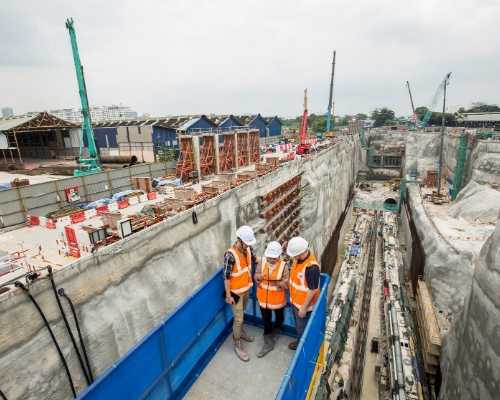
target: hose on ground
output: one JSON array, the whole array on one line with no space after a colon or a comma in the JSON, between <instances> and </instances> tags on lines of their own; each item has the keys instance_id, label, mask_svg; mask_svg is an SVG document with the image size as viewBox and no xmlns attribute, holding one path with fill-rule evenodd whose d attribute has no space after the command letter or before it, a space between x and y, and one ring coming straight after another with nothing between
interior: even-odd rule
<instances>
[{"instance_id":1,"label":"hose on ground","mask_svg":"<svg viewBox=\"0 0 500 400\"><path fill-rule=\"evenodd\" d=\"M84 341L81 332L79 323L73 303L69 296L65 293L64 288L59 288L58 293L61 297L65 298L70 306L71 311L74 319L78 335L82 351L85 361L88 373L91 383L95 380L94 379L89 361Z\"/></svg>"},{"instance_id":2,"label":"hose on ground","mask_svg":"<svg viewBox=\"0 0 500 400\"><path fill-rule=\"evenodd\" d=\"M37 302L26 287L22 282L16 281L15 286L22 289L27 295L37 310L50 334L52 340L56 348L66 373L70 386L74 398L77 398L76 392L71 374L68 367L66 360L63 354L55 336L51 328L45 315Z\"/></svg>"},{"instance_id":3,"label":"hose on ground","mask_svg":"<svg viewBox=\"0 0 500 400\"><path fill-rule=\"evenodd\" d=\"M0 390L0 398L3 400L8 400L4 393Z\"/></svg>"},{"instance_id":4,"label":"hose on ground","mask_svg":"<svg viewBox=\"0 0 500 400\"><path fill-rule=\"evenodd\" d=\"M74 348L77 355L78 360L84 375L86 381L89 386L91 382L86 369L81 355L71 328L67 319L66 314L62 306L60 299L58 295L57 290L53 276L52 268L49 265L48 272L52 287L53 291L55 297L60 311L67 331L69 335Z\"/></svg>"}]
</instances>

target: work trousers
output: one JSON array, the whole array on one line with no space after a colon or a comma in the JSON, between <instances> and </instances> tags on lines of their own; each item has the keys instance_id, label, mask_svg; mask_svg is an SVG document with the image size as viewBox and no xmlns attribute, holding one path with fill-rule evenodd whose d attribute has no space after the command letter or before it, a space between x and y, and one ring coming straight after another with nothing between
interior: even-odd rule
<instances>
[{"instance_id":1,"label":"work trousers","mask_svg":"<svg viewBox=\"0 0 500 400\"><path fill-rule=\"evenodd\" d=\"M275 310L260 307L264 325L264 335L271 334L273 331L273 329L279 330L284 322L284 308L274 309ZM273 325L272 316L274 310L275 320Z\"/></svg>"},{"instance_id":2,"label":"work trousers","mask_svg":"<svg viewBox=\"0 0 500 400\"><path fill-rule=\"evenodd\" d=\"M242 326L243 328L244 313L248 300L250 291L248 291L239 295L239 299L237 303L232 305L233 317L234 317L233 324L233 336L235 340L239 340L241 336Z\"/></svg>"},{"instance_id":3,"label":"work trousers","mask_svg":"<svg viewBox=\"0 0 500 400\"><path fill-rule=\"evenodd\" d=\"M297 307L293 306L293 311L295 319L295 322L297 334L299 341L307 325L309 319L312 313L313 312L307 312L305 317L303 318L299 317L298 312L299 314L299 310Z\"/></svg>"}]
</instances>

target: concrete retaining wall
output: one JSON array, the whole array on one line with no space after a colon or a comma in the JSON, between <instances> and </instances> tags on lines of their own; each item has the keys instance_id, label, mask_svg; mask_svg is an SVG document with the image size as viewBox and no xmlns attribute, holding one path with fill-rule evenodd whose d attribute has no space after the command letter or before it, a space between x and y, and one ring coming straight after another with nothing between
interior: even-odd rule
<instances>
[{"instance_id":1,"label":"concrete retaining wall","mask_svg":"<svg viewBox=\"0 0 500 400\"><path fill-rule=\"evenodd\" d=\"M495 231L482 248L480 255L475 261L474 274L471 287L465 303L464 310L458 317L445 340L441 365L443 380L440 396L441 399L474 400L490 400L497 399L500 391L500 254L498 250L500 246L500 222L497 222Z\"/></svg>"},{"instance_id":2,"label":"concrete retaining wall","mask_svg":"<svg viewBox=\"0 0 500 400\"><path fill-rule=\"evenodd\" d=\"M133 166L81 177L73 177L32 185L0 191L0 228L17 225L25 222L28 214L43 216L70 204L66 200L64 188L77 187L82 201L91 202L102 198L109 197L114 194L132 188L131 176L146 176L155 177L164 176L167 170L175 167L174 163L154 163Z\"/></svg>"},{"instance_id":3,"label":"concrete retaining wall","mask_svg":"<svg viewBox=\"0 0 500 400\"><path fill-rule=\"evenodd\" d=\"M153 327L163 319L218 268L222 261L223 252L234 238L235 228L242 223L259 225L257 196L263 194L300 173L304 184L301 214L301 234L309 240L315 253L320 257L347 202L350 188L356 176L361 155L359 143L356 138L346 138L334 147L325 150L312 160L297 160L272 173L243 185L197 207L198 224L194 224L189 210L78 261L55 274L56 284L64 288L76 305L94 372L97 376L110 366ZM12 290L0 296L0 386L9 399L68 399L71 395L66 377L47 331L24 293ZM34 283L31 291L43 308L61 344L79 391L85 387L85 383L61 321L48 280L44 278ZM260 233L256 250L260 255L265 245L266 237Z\"/></svg>"}]
</instances>

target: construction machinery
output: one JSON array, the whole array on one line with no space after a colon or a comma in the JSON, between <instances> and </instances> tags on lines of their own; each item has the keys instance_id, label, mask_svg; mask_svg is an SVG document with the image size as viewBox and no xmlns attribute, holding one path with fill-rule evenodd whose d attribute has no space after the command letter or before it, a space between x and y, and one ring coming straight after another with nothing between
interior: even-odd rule
<instances>
[{"instance_id":1,"label":"construction machinery","mask_svg":"<svg viewBox=\"0 0 500 400\"><path fill-rule=\"evenodd\" d=\"M333 112L334 111L333 104L333 98L334 76L335 70L336 54L335 49L333 52L333 56L331 76L329 94L329 99L328 106L326 114L326 128L325 137L333 137L333 133L332 131L334 123Z\"/></svg>"},{"instance_id":2,"label":"construction machinery","mask_svg":"<svg viewBox=\"0 0 500 400\"><path fill-rule=\"evenodd\" d=\"M307 101L307 88L304 91L304 109L301 122L299 134L300 142L296 150L296 154L301 155L310 153L310 147L312 146L308 143L307 138L308 116Z\"/></svg>"},{"instance_id":3,"label":"construction machinery","mask_svg":"<svg viewBox=\"0 0 500 400\"><path fill-rule=\"evenodd\" d=\"M426 128L432 116L433 111L435 108L441 96L444 92L447 84L451 75L450 71L445 77L438 87L433 97L432 102L430 106L422 118L418 123L419 128Z\"/></svg>"},{"instance_id":4,"label":"construction machinery","mask_svg":"<svg viewBox=\"0 0 500 400\"><path fill-rule=\"evenodd\" d=\"M83 69L80 59L73 19L69 17L66 21L66 27L69 33L78 86L82 112L83 116L82 129L82 134L80 138L80 142L78 162L78 166L74 171L74 176L83 176L93 174L102 171L98 155L94 137L90 115L89 105Z\"/></svg>"},{"instance_id":5,"label":"construction machinery","mask_svg":"<svg viewBox=\"0 0 500 400\"><path fill-rule=\"evenodd\" d=\"M414 104L411 90L409 81L406 81L406 85L408 90L412 111L412 115L410 128L411 127L413 130L416 126L417 122L417 116L415 112L415 108Z\"/></svg>"}]
</instances>

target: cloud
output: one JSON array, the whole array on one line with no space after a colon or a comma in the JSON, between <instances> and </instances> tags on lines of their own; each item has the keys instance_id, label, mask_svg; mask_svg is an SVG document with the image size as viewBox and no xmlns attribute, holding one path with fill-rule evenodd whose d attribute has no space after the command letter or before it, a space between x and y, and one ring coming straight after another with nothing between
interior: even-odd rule
<instances>
[{"instance_id":1,"label":"cloud","mask_svg":"<svg viewBox=\"0 0 500 400\"><path fill-rule=\"evenodd\" d=\"M496 88L500 87L500 50L494 43L500 32L496 19L500 13L500 4L495 1L466 2L462 0L380 1L264 0L239 0L101 1L71 2L55 0L49 2L4 0L0 23L2 50L0 54L0 105L12 105L17 112L75 106L79 104L68 36L64 24L66 17L74 17L91 103L96 105L123 103L143 112L159 115L183 113L220 112L296 115L301 112L303 88L308 87L310 94L310 110L317 113L326 110L332 49L337 49L335 100L338 113L368 112L376 107L389 106L401 115L410 113L405 81L410 79L417 105L428 105L439 83L447 72L453 71L449 101L451 105L466 105L475 100L499 102Z\"/></svg>"}]
</instances>

